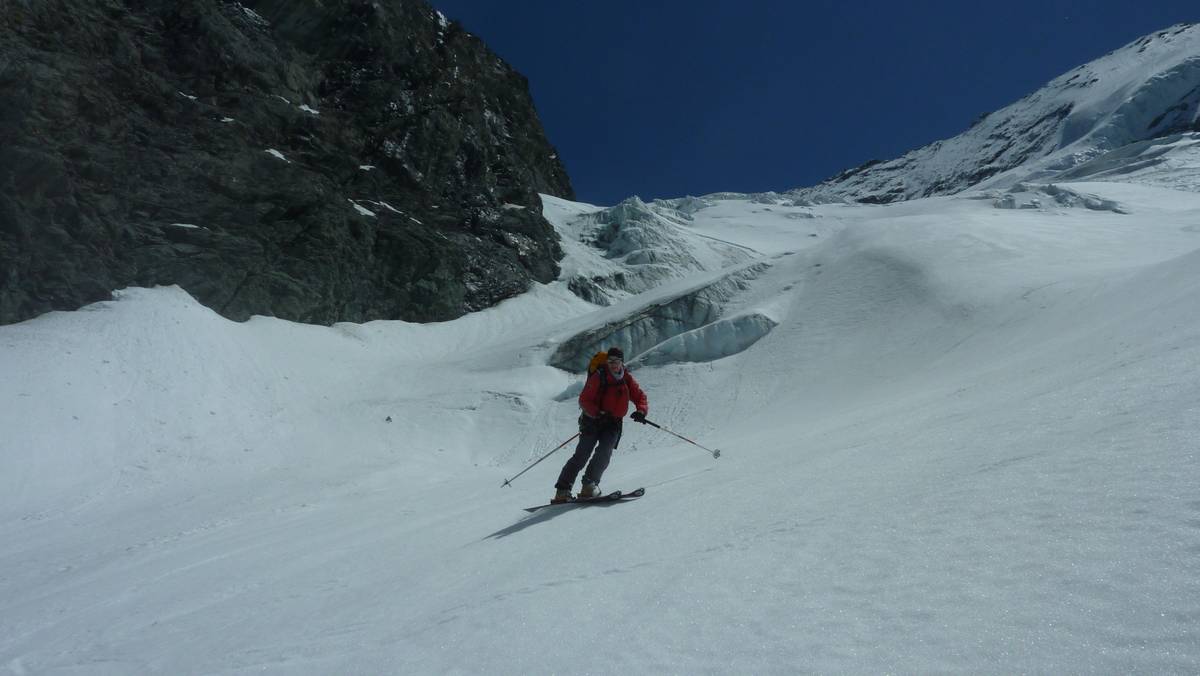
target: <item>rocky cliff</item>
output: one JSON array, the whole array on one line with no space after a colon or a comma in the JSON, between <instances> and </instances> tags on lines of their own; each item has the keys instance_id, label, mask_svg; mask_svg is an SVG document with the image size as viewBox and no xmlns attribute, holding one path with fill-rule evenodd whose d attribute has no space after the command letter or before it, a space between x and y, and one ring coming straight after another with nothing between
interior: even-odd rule
<instances>
[{"instance_id":1,"label":"rocky cliff","mask_svg":"<svg viewBox=\"0 0 1200 676\"><path fill-rule=\"evenodd\" d=\"M561 253L556 235L541 215L539 192L572 198L570 183L537 118L525 79L470 35L419 0L5 0L0 11L0 323L12 323L52 309L74 309L126 286L178 285L230 319L260 314L316 323L392 318L420 321L447 319L485 307L556 277Z\"/></svg>"}]
</instances>

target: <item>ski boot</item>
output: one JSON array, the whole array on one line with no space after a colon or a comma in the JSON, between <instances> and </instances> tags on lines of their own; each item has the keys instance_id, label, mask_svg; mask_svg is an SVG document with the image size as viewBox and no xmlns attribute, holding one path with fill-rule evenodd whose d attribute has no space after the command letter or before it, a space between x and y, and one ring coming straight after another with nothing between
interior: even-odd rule
<instances>
[{"instance_id":1,"label":"ski boot","mask_svg":"<svg viewBox=\"0 0 1200 676\"><path fill-rule=\"evenodd\" d=\"M601 496L599 487L597 483L585 482L578 497L580 499L589 499Z\"/></svg>"},{"instance_id":2,"label":"ski boot","mask_svg":"<svg viewBox=\"0 0 1200 676\"><path fill-rule=\"evenodd\" d=\"M570 489L556 489L555 497L551 500L551 504L559 504L572 501L573 499Z\"/></svg>"}]
</instances>

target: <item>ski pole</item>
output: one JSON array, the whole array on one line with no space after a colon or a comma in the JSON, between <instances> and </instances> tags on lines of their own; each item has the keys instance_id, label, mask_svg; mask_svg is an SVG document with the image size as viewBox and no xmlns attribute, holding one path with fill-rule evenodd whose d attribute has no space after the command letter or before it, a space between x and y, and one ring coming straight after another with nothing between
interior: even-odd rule
<instances>
[{"instance_id":1,"label":"ski pole","mask_svg":"<svg viewBox=\"0 0 1200 676\"><path fill-rule=\"evenodd\" d=\"M641 422L648 424L696 446L710 453L714 459L719 458L721 453L719 449L715 450L707 448L690 439L679 434L663 426L643 418Z\"/></svg>"},{"instance_id":2,"label":"ski pole","mask_svg":"<svg viewBox=\"0 0 1200 676\"><path fill-rule=\"evenodd\" d=\"M577 431L577 433L543 456L516 475L510 479L504 481L502 487L510 486L512 481L513 481L523 474L554 453L562 448L581 435Z\"/></svg>"}]
</instances>

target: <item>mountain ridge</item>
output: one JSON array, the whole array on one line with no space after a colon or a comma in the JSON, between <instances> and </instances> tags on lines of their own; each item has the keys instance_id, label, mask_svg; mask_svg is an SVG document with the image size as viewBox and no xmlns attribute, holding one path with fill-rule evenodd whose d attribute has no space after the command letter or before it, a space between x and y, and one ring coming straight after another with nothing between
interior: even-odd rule
<instances>
[{"instance_id":1,"label":"mountain ridge","mask_svg":"<svg viewBox=\"0 0 1200 676\"><path fill-rule=\"evenodd\" d=\"M865 203L883 203L959 192L972 188L1009 188L1023 180L1052 180L1060 173L1132 143L1200 129L1200 24L1182 23L1142 37L1091 62L1078 66L1004 108L978 117L965 132L950 138L935 141L891 160L874 159L840 173L816 185L785 191L784 196L806 202L851 201Z\"/></svg>"}]
</instances>

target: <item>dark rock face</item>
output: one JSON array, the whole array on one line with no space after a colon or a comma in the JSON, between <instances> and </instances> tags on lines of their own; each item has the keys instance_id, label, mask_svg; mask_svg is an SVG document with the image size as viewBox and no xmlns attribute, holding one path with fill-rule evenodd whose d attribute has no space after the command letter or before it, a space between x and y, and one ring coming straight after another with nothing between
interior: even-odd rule
<instances>
[{"instance_id":1,"label":"dark rock face","mask_svg":"<svg viewBox=\"0 0 1200 676\"><path fill-rule=\"evenodd\" d=\"M573 198L570 182L536 115L525 80L478 41L419 0L9 0L0 5L0 324L19 321L52 309L75 309L121 287L178 284L206 305L235 320L259 314L317 323L393 318L417 321L443 320L486 307L556 277L561 253L555 233L541 215L538 192Z\"/></svg>"}]
</instances>

